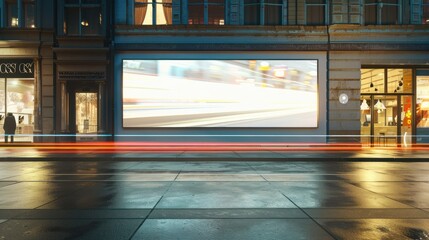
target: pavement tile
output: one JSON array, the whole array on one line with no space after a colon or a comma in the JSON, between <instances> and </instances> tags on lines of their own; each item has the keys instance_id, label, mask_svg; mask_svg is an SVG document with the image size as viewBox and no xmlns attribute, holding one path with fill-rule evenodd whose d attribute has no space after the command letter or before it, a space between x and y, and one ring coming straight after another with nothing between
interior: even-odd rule
<instances>
[{"instance_id":1,"label":"pavement tile","mask_svg":"<svg viewBox=\"0 0 429 240\"><path fill-rule=\"evenodd\" d=\"M15 218L23 215L30 210L24 209L0 209L0 219L6 219Z\"/></svg>"},{"instance_id":2,"label":"pavement tile","mask_svg":"<svg viewBox=\"0 0 429 240\"><path fill-rule=\"evenodd\" d=\"M343 180L343 179L335 175L331 175L313 174L303 173L305 174L291 174L285 173L281 174L275 173L277 174L261 174L263 178L264 178L268 181L332 181Z\"/></svg>"},{"instance_id":3,"label":"pavement tile","mask_svg":"<svg viewBox=\"0 0 429 240\"><path fill-rule=\"evenodd\" d=\"M4 179L2 180L13 181L18 181L22 182L24 181L28 182L39 181L101 181L112 178L115 175L105 174L51 174L45 173L38 171L38 172L15 176Z\"/></svg>"},{"instance_id":4,"label":"pavement tile","mask_svg":"<svg viewBox=\"0 0 429 240\"><path fill-rule=\"evenodd\" d=\"M299 209L293 208L252 208L240 209L234 208L236 209L156 209L150 214L149 218L152 219L288 219L309 218L304 212Z\"/></svg>"},{"instance_id":5,"label":"pavement tile","mask_svg":"<svg viewBox=\"0 0 429 240\"><path fill-rule=\"evenodd\" d=\"M336 208L342 207L355 208L412 208L409 206L398 202L377 194L344 182L336 181L312 181L310 182L271 182L271 185L280 191L298 206L301 208L325 208L329 207Z\"/></svg>"},{"instance_id":6,"label":"pavement tile","mask_svg":"<svg viewBox=\"0 0 429 240\"><path fill-rule=\"evenodd\" d=\"M126 209L132 209L153 208L171 184L170 182L147 182L125 181L108 181L104 182L93 182L73 193L62 197L41 207L44 209L90 209L94 208L107 209L115 209L119 208Z\"/></svg>"},{"instance_id":7,"label":"pavement tile","mask_svg":"<svg viewBox=\"0 0 429 240\"><path fill-rule=\"evenodd\" d=\"M402 203L415 207L422 208L429 208L429 182L360 182L355 185L362 188L390 198Z\"/></svg>"},{"instance_id":8,"label":"pavement tile","mask_svg":"<svg viewBox=\"0 0 429 240\"><path fill-rule=\"evenodd\" d=\"M145 173L135 173L117 174L107 180L112 181L154 181L158 182L159 181L174 181L178 175L178 173L152 173L149 172Z\"/></svg>"},{"instance_id":9,"label":"pavement tile","mask_svg":"<svg viewBox=\"0 0 429 240\"><path fill-rule=\"evenodd\" d=\"M0 188L14 184L18 183L17 182L11 181L1 181L0 184Z\"/></svg>"},{"instance_id":10,"label":"pavement tile","mask_svg":"<svg viewBox=\"0 0 429 240\"><path fill-rule=\"evenodd\" d=\"M429 219L352 219L348 220L342 219L315 219L319 223L337 239L371 240L374 239L429 239Z\"/></svg>"},{"instance_id":11,"label":"pavement tile","mask_svg":"<svg viewBox=\"0 0 429 240\"><path fill-rule=\"evenodd\" d=\"M86 210L78 209L70 209L72 210L64 209L32 209L30 210L26 210L20 214L15 217L21 219L143 219L147 217L151 210L149 209L84 209Z\"/></svg>"},{"instance_id":12,"label":"pavement tile","mask_svg":"<svg viewBox=\"0 0 429 240\"><path fill-rule=\"evenodd\" d=\"M189 162L185 162L182 169L181 173L194 173L192 172L205 173L233 173L235 174L240 173L255 173L253 169L246 163L241 161L216 161L218 162L210 161L191 161Z\"/></svg>"},{"instance_id":13,"label":"pavement tile","mask_svg":"<svg viewBox=\"0 0 429 240\"><path fill-rule=\"evenodd\" d=\"M29 209L38 207L54 200L66 194L70 194L76 191L78 188L83 186L85 184L73 182L21 182L19 183L10 185L0 188L0 209Z\"/></svg>"},{"instance_id":14,"label":"pavement tile","mask_svg":"<svg viewBox=\"0 0 429 240\"><path fill-rule=\"evenodd\" d=\"M241 239L252 240L272 240L283 239L287 240L308 239L329 240L333 238L311 220L303 219L197 219L147 219L144 223L138 230L132 239L171 239L198 240L202 239L209 240Z\"/></svg>"},{"instance_id":15,"label":"pavement tile","mask_svg":"<svg viewBox=\"0 0 429 240\"><path fill-rule=\"evenodd\" d=\"M264 177L263 179L259 174L248 174L244 173L232 174L223 173L215 174L205 173L207 174L189 173L181 173L176 180L177 181L265 181Z\"/></svg>"},{"instance_id":16,"label":"pavement tile","mask_svg":"<svg viewBox=\"0 0 429 240\"><path fill-rule=\"evenodd\" d=\"M324 208L316 208L314 209L310 208L301 209L313 218L322 219L429 219L429 213L419 209L396 209L398 208L386 209L387 208L380 209L360 208L356 209L332 208L328 209Z\"/></svg>"},{"instance_id":17,"label":"pavement tile","mask_svg":"<svg viewBox=\"0 0 429 240\"><path fill-rule=\"evenodd\" d=\"M276 190L275 190L266 182L174 182L168 192L164 196L156 208L292 208L296 207L292 203Z\"/></svg>"},{"instance_id":18,"label":"pavement tile","mask_svg":"<svg viewBox=\"0 0 429 240\"><path fill-rule=\"evenodd\" d=\"M131 219L114 219L102 220L98 219L86 220L79 219L79 220L60 219L46 220L29 220L16 219L10 220L0 224L0 237L6 239L12 239L16 240L25 239L38 239L42 240L53 239L89 239L87 240L100 239L106 240L110 239L114 240L119 239L129 239L141 223L143 220Z\"/></svg>"}]
</instances>

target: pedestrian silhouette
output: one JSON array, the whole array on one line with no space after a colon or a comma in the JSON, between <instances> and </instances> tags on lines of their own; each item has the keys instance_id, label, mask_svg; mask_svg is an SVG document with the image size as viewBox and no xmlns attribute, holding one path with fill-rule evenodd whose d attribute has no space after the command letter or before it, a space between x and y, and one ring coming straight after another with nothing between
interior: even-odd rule
<instances>
[{"instance_id":1,"label":"pedestrian silhouette","mask_svg":"<svg viewBox=\"0 0 429 240\"><path fill-rule=\"evenodd\" d=\"M13 144L14 140L14 136L16 129L16 122L15 118L12 113L8 113L7 117L5 119L3 128L5 132L5 140L6 144L8 141L8 137L11 136L11 141Z\"/></svg>"}]
</instances>

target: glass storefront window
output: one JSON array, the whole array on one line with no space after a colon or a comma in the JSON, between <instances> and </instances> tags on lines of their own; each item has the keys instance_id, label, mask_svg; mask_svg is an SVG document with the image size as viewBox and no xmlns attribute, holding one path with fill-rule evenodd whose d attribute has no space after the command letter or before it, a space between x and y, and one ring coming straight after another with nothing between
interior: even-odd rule
<instances>
[{"instance_id":1,"label":"glass storefront window","mask_svg":"<svg viewBox=\"0 0 429 240\"><path fill-rule=\"evenodd\" d=\"M367 93L384 93L385 79L385 69L361 69L361 92L362 94Z\"/></svg>"},{"instance_id":2,"label":"glass storefront window","mask_svg":"<svg viewBox=\"0 0 429 240\"><path fill-rule=\"evenodd\" d=\"M1 127L0 131L2 134L4 133L3 128L4 118L7 113L11 112L15 117L17 125L15 141L19 142L26 141L31 142L32 140L31 134L33 134L34 122L34 79L15 79L9 78L7 79L0 79L0 111L1 119L0 123Z\"/></svg>"},{"instance_id":3,"label":"glass storefront window","mask_svg":"<svg viewBox=\"0 0 429 240\"><path fill-rule=\"evenodd\" d=\"M417 76L416 80L417 84L417 93L416 100L417 98L416 104L417 102L416 109L416 117L417 127L420 128L429 128L429 76Z\"/></svg>"},{"instance_id":4,"label":"glass storefront window","mask_svg":"<svg viewBox=\"0 0 429 240\"><path fill-rule=\"evenodd\" d=\"M388 93L411 93L412 91L412 69L388 69L387 73L388 85Z\"/></svg>"}]
</instances>

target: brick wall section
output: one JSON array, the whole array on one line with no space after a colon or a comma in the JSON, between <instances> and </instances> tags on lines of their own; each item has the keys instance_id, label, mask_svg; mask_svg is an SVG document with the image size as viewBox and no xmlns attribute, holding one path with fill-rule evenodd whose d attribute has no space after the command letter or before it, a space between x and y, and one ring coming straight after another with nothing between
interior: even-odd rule
<instances>
[{"instance_id":1,"label":"brick wall section","mask_svg":"<svg viewBox=\"0 0 429 240\"><path fill-rule=\"evenodd\" d=\"M345 55L334 52L330 52L330 58L329 69L330 73L329 78L329 130L328 134L330 135L329 142L360 142L360 138L357 136L350 136L360 134L360 71L361 64L359 60L349 58ZM347 104L341 104L339 101L339 95L343 93L347 94L349 96L349 100Z\"/></svg>"}]
</instances>

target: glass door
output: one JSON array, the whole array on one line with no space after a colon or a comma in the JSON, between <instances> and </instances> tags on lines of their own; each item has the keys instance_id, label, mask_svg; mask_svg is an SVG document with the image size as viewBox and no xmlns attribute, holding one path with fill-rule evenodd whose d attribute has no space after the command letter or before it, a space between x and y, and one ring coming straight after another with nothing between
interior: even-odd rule
<instances>
[{"instance_id":1,"label":"glass door","mask_svg":"<svg viewBox=\"0 0 429 240\"><path fill-rule=\"evenodd\" d=\"M98 116L97 93L93 92L76 92L75 98L76 118L76 130L77 134L96 134L98 130L98 123L97 125Z\"/></svg>"}]
</instances>

